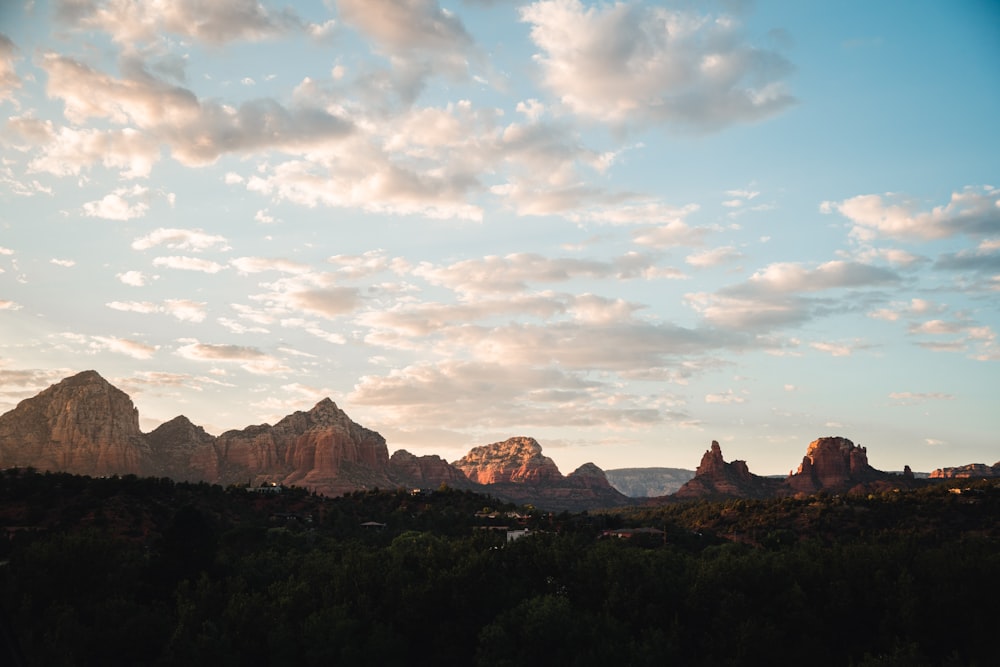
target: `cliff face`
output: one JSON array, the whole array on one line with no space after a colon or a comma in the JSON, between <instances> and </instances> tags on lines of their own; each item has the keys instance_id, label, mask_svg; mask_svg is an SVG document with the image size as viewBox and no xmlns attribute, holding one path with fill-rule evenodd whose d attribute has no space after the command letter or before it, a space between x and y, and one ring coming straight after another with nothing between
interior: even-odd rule
<instances>
[{"instance_id":1,"label":"cliff face","mask_svg":"<svg viewBox=\"0 0 1000 667\"><path fill-rule=\"evenodd\" d=\"M854 486L886 479L890 476L873 468L868 463L866 449L842 437L822 437L810 443L802 462L797 471L788 477L784 483L794 492L809 494L824 490L847 490Z\"/></svg>"},{"instance_id":2,"label":"cliff face","mask_svg":"<svg viewBox=\"0 0 1000 667\"><path fill-rule=\"evenodd\" d=\"M744 461L739 460L728 463L724 460L719 443L713 440L710 449L705 452L693 478L684 484L673 496L678 499L715 498L719 497L764 498L775 494L778 485L775 481L752 474Z\"/></svg>"},{"instance_id":3,"label":"cliff face","mask_svg":"<svg viewBox=\"0 0 1000 667\"><path fill-rule=\"evenodd\" d=\"M53 385L36 396L23 401L13 410L0 417L0 461L5 466L31 466L45 470L65 470L96 476L118 473L146 474L149 448L139 429L137 411L127 395L111 385L94 371L86 371Z\"/></svg>"},{"instance_id":4,"label":"cliff face","mask_svg":"<svg viewBox=\"0 0 1000 667\"><path fill-rule=\"evenodd\" d=\"M541 446L531 437L514 437L505 441L473 448L466 456L452 463L472 481L481 484L499 484L503 483L524 484L559 483L564 478L553 461L542 454Z\"/></svg>"}]
</instances>

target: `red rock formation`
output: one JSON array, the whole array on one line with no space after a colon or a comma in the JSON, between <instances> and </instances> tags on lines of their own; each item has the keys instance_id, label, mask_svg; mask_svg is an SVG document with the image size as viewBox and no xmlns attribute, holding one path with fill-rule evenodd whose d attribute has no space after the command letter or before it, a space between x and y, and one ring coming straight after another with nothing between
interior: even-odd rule
<instances>
[{"instance_id":1,"label":"red rock formation","mask_svg":"<svg viewBox=\"0 0 1000 667\"><path fill-rule=\"evenodd\" d=\"M515 437L504 441L474 448L465 456L452 464L463 472L471 480L480 484L514 483L522 484L558 483L564 478L551 458L543 456L541 447L535 439L528 437Z\"/></svg>"},{"instance_id":2,"label":"red rock formation","mask_svg":"<svg viewBox=\"0 0 1000 667\"><path fill-rule=\"evenodd\" d=\"M90 475L129 474L145 474L150 451L139 429L137 411L127 395L111 385L95 371L85 371L53 385L36 396L23 401L13 410L0 417L0 467L31 466L42 470L67 471Z\"/></svg>"},{"instance_id":3,"label":"red rock formation","mask_svg":"<svg viewBox=\"0 0 1000 667\"><path fill-rule=\"evenodd\" d=\"M773 495L777 487L776 483L772 480L752 474L744 461L737 460L730 463L725 462L718 441L712 441L710 449L705 452L693 478L684 484L672 497L679 499L689 499L726 497L749 498L761 498Z\"/></svg>"},{"instance_id":4,"label":"red rock formation","mask_svg":"<svg viewBox=\"0 0 1000 667\"><path fill-rule=\"evenodd\" d=\"M972 478L991 478L1000 477L1000 461L992 466L984 464L976 463L960 466L937 469L931 472L929 477L933 479Z\"/></svg>"},{"instance_id":5,"label":"red rock formation","mask_svg":"<svg viewBox=\"0 0 1000 667\"><path fill-rule=\"evenodd\" d=\"M231 483L251 479L254 483L265 480L299 485L321 493L336 495L361 488L389 488L393 486L388 476L388 452L385 440L376 432L356 424L328 398L318 402L311 411L293 413L272 426L266 425L252 426L239 431L229 431L219 436L215 444L220 460L220 483Z\"/></svg>"},{"instance_id":6,"label":"red rock formation","mask_svg":"<svg viewBox=\"0 0 1000 667\"><path fill-rule=\"evenodd\" d=\"M802 462L797 471L788 477L784 483L794 492L809 494L824 490L846 490L856 485L872 482L888 478L887 474L872 468L868 463L866 449L842 437L822 437L810 443Z\"/></svg>"},{"instance_id":7,"label":"red rock formation","mask_svg":"<svg viewBox=\"0 0 1000 667\"><path fill-rule=\"evenodd\" d=\"M214 481L219 479L219 463L217 453L214 446L215 438L182 415L162 424L146 436L150 449L150 463L147 474L166 477L180 481Z\"/></svg>"},{"instance_id":8,"label":"red rock formation","mask_svg":"<svg viewBox=\"0 0 1000 667\"><path fill-rule=\"evenodd\" d=\"M452 488L464 489L478 486L466 477L462 471L450 464L441 457L434 455L417 456L405 450L396 450L389 459L389 474L396 484L405 488L418 489L434 489L444 484Z\"/></svg>"}]
</instances>

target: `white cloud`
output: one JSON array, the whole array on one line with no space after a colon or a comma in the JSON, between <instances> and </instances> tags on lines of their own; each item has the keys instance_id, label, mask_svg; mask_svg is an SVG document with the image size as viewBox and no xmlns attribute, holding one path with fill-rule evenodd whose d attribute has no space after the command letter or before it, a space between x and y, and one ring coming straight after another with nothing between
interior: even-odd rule
<instances>
[{"instance_id":1,"label":"white cloud","mask_svg":"<svg viewBox=\"0 0 1000 667\"><path fill-rule=\"evenodd\" d=\"M159 79L134 57L125 57L122 62L123 78L114 78L71 58L52 53L43 54L41 65L48 75L47 94L63 102L65 116L71 123L81 124L90 118L105 119L114 124L133 126L149 135L149 140L169 146L173 157L183 164L191 166L210 164L226 153L258 151L271 148L298 151L312 150L328 141L335 141L351 132L350 124L321 109L310 107L287 108L270 98L250 100L236 108L213 100L201 100L190 90Z\"/></svg>"},{"instance_id":2,"label":"white cloud","mask_svg":"<svg viewBox=\"0 0 1000 667\"><path fill-rule=\"evenodd\" d=\"M361 304L361 297L358 288L335 285L333 274L323 273L301 273L262 285L270 292L253 295L251 299L263 303L269 313L286 317L290 314L303 313L333 319L356 310Z\"/></svg>"},{"instance_id":3,"label":"white cloud","mask_svg":"<svg viewBox=\"0 0 1000 667\"><path fill-rule=\"evenodd\" d=\"M541 67L545 86L573 113L615 124L634 122L642 124L664 123L701 130L716 130L740 122L756 121L779 112L794 102L782 81L793 68L780 54L747 45L734 18L726 16L702 16L661 7L627 3L587 6L577 0L555 0L532 3L520 9L521 19L531 25L531 38L542 51L534 57Z\"/></svg>"},{"instance_id":4,"label":"white cloud","mask_svg":"<svg viewBox=\"0 0 1000 667\"><path fill-rule=\"evenodd\" d=\"M195 271L213 274L223 270L224 266L212 261L199 258L184 256L166 256L153 258L153 265L159 267L163 267L181 270Z\"/></svg>"},{"instance_id":5,"label":"white cloud","mask_svg":"<svg viewBox=\"0 0 1000 667\"><path fill-rule=\"evenodd\" d=\"M921 298L913 298L908 302L895 302L888 308L879 309L869 313L869 317L889 321L896 321L903 317L914 317L927 314L931 314L944 312L945 308L928 300Z\"/></svg>"},{"instance_id":6,"label":"white cloud","mask_svg":"<svg viewBox=\"0 0 1000 667\"><path fill-rule=\"evenodd\" d=\"M68 268L75 266L76 264L75 260L70 260L53 258L49 262L55 265Z\"/></svg>"},{"instance_id":7,"label":"white cloud","mask_svg":"<svg viewBox=\"0 0 1000 667\"><path fill-rule=\"evenodd\" d=\"M91 347L96 350L105 350L125 355L137 359L143 360L152 358L157 350L159 346L153 346L132 340L115 337L91 336L92 341Z\"/></svg>"},{"instance_id":8,"label":"white cloud","mask_svg":"<svg viewBox=\"0 0 1000 667\"><path fill-rule=\"evenodd\" d=\"M226 363L233 363L250 373L264 375L272 373L284 373L290 370L277 359L254 347L241 346L226 344L208 344L185 340L183 345L177 348L176 353L183 358L194 361Z\"/></svg>"},{"instance_id":9,"label":"white cloud","mask_svg":"<svg viewBox=\"0 0 1000 667\"><path fill-rule=\"evenodd\" d=\"M969 186L959 192L953 192L948 203L921 212L916 203L891 194L883 195L861 195L838 202L824 202L820 209L827 213L836 211L854 223L851 235L866 242L880 236L894 239L923 241L946 238L961 234L976 236L997 235L1000 231L1000 190L989 186L975 187Z\"/></svg>"},{"instance_id":10,"label":"white cloud","mask_svg":"<svg viewBox=\"0 0 1000 667\"><path fill-rule=\"evenodd\" d=\"M5 34L0 34L0 101L7 99L12 99L14 90L20 88L22 81L17 73L15 64L18 59L16 45Z\"/></svg>"},{"instance_id":11,"label":"white cloud","mask_svg":"<svg viewBox=\"0 0 1000 667\"><path fill-rule=\"evenodd\" d=\"M168 314L182 321L195 322L202 322L206 316L205 308L207 304L184 299L167 299L161 304L145 301L114 301L104 304L114 310L144 314L157 314L161 313Z\"/></svg>"},{"instance_id":12,"label":"white cloud","mask_svg":"<svg viewBox=\"0 0 1000 667\"><path fill-rule=\"evenodd\" d=\"M732 294L766 294L812 292L834 289L851 288L890 284L899 281L899 276L890 270L856 262L838 261L830 261L811 268L795 262L774 263L756 272L742 285L727 288L726 292Z\"/></svg>"},{"instance_id":13,"label":"white cloud","mask_svg":"<svg viewBox=\"0 0 1000 667\"><path fill-rule=\"evenodd\" d=\"M136 218L144 217L150 208L145 196L149 192L144 187L134 189L117 189L100 200L84 203L83 208L84 215L88 217L97 217L112 220L124 221ZM143 199L132 204L126 197L139 197Z\"/></svg>"},{"instance_id":14,"label":"white cloud","mask_svg":"<svg viewBox=\"0 0 1000 667\"><path fill-rule=\"evenodd\" d=\"M791 297L782 298L766 297L739 297L699 292L686 294L683 298L687 304L701 314L707 322L713 325L738 331L749 329L767 329L801 323L810 318L809 304L802 299Z\"/></svg>"},{"instance_id":15,"label":"white cloud","mask_svg":"<svg viewBox=\"0 0 1000 667\"><path fill-rule=\"evenodd\" d=\"M930 401L954 400L955 396L949 393L935 392L893 392L889 394L889 398L893 400L896 405L912 405L924 403Z\"/></svg>"},{"instance_id":16,"label":"white cloud","mask_svg":"<svg viewBox=\"0 0 1000 667\"><path fill-rule=\"evenodd\" d=\"M103 0L84 2L77 0L57 0L57 15L73 27L96 29L106 32L116 41L125 44L155 41L165 32L200 41L212 45L219 45L238 40L254 41L274 37L306 26L289 8L276 13L268 10L259 0L217 0L207 3L197 0Z\"/></svg>"},{"instance_id":17,"label":"white cloud","mask_svg":"<svg viewBox=\"0 0 1000 667\"><path fill-rule=\"evenodd\" d=\"M703 227L692 227L681 221L677 220L659 226L646 228L636 231L633 236L637 244L658 248L685 246L697 246L702 244L705 237L713 230Z\"/></svg>"},{"instance_id":18,"label":"white cloud","mask_svg":"<svg viewBox=\"0 0 1000 667\"><path fill-rule=\"evenodd\" d=\"M853 350L851 346L839 343L824 342L823 341L810 343L811 347L819 351L824 352L836 357L851 356Z\"/></svg>"},{"instance_id":19,"label":"white cloud","mask_svg":"<svg viewBox=\"0 0 1000 667\"><path fill-rule=\"evenodd\" d=\"M124 284L136 287L143 287L146 283L147 279L144 273L140 271L133 270L121 273L120 273L115 276Z\"/></svg>"},{"instance_id":20,"label":"white cloud","mask_svg":"<svg viewBox=\"0 0 1000 667\"><path fill-rule=\"evenodd\" d=\"M415 52L460 53L471 46L472 41L461 22L455 15L441 8L435 0L340 0L337 5L343 21L357 28L373 39L385 52L396 55L406 55Z\"/></svg>"},{"instance_id":21,"label":"white cloud","mask_svg":"<svg viewBox=\"0 0 1000 667\"><path fill-rule=\"evenodd\" d=\"M736 261L744 257L734 246L723 246L704 251L690 254L684 259L688 264L702 268L719 266L719 265Z\"/></svg>"},{"instance_id":22,"label":"white cloud","mask_svg":"<svg viewBox=\"0 0 1000 667\"><path fill-rule=\"evenodd\" d=\"M725 391L720 393L708 394L705 395L704 399L706 403L725 404L740 404L746 402L746 400L743 396L737 395L732 389L728 389Z\"/></svg>"},{"instance_id":23,"label":"white cloud","mask_svg":"<svg viewBox=\"0 0 1000 667\"><path fill-rule=\"evenodd\" d=\"M159 228L146 235L135 239L131 245L134 250L145 250L162 244L171 249L184 250L199 252L218 246L220 250L228 250L228 243L225 237L207 233L200 229Z\"/></svg>"},{"instance_id":24,"label":"white cloud","mask_svg":"<svg viewBox=\"0 0 1000 667\"><path fill-rule=\"evenodd\" d=\"M206 316L206 303L192 301L185 299L167 299L163 305L163 310L179 320L198 323L203 321Z\"/></svg>"},{"instance_id":25,"label":"white cloud","mask_svg":"<svg viewBox=\"0 0 1000 667\"><path fill-rule=\"evenodd\" d=\"M248 274L272 271L294 274L302 274L310 272L312 268L308 265L281 258L244 257L240 257L229 261L234 268L241 273Z\"/></svg>"},{"instance_id":26,"label":"white cloud","mask_svg":"<svg viewBox=\"0 0 1000 667\"><path fill-rule=\"evenodd\" d=\"M347 399L353 404L370 406L369 410L378 415L381 423L409 429L420 428L475 430L503 428L515 423L521 427L588 427L635 428L668 421L686 421L690 417L656 400L617 391L615 387L552 368L511 367L507 364L457 361L409 365L383 376L371 375L363 376Z\"/></svg>"},{"instance_id":27,"label":"white cloud","mask_svg":"<svg viewBox=\"0 0 1000 667\"><path fill-rule=\"evenodd\" d=\"M11 300L0 299L0 310L18 310L23 306Z\"/></svg>"},{"instance_id":28,"label":"white cloud","mask_svg":"<svg viewBox=\"0 0 1000 667\"><path fill-rule=\"evenodd\" d=\"M160 308L154 303L146 301L141 302L131 301L126 302L116 301L106 303L106 306L115 310L145 314L149 314L159 312Z\"/></svg>"},{"instance_id":29,"label":"white cloud","mask_svg":"<svg viewBox=\"0 0 1000 667\"><path fill-rule=\"evenodd\" d=\"M56 133L50 129L39 154L30 161L27 171L47 173L58 176L79 175L84 169L98 163L107 168L119 168L123 178L144 178L149 176L153 166L159 158L160 149L157 141L148 135L133 128L111 129L82 129L62 127Z\"/></svg>"},{"instance_id":30,"label":"white cloud","mask_svg":"<svg viewBox=\"0 0 1000 667\"><path fill-rule=\"evenodd\" d=\"M514 253L502 257L488 256L478 259L465 260L446 266L437 266L424 262L412 268L408 268L408 273L422 278L435 285L445 286L463 294L501 293L520 292L526 290L531 283L558 283L580 278L606 278L629 279L645 277L656 268L656 258L652 255L629 253L608 261L571 258L550 258L534 253Z\"/></svg>"}]
</instances>

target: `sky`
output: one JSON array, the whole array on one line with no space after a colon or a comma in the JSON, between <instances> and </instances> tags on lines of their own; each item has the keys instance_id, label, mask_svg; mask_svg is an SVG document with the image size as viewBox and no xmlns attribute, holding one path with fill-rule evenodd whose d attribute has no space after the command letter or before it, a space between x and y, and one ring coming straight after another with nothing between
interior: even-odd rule
<instances>
[{"instance_id":1,"label":"sky","mask_svg":"<svg viewBox=\"0 0 1000 667\"><path fill-rule=\"evenodd\" d=\"M329 396L355 421L384 435L389 447L456 460L473 447L517 436L533 436L565 474L588 461L603 467L695 467L713 439L757 474L785 474L798 465L812 439L838 434L864 446L876 469L921 471L1000 458L1000 4L987 1L585 2L581 0L4 0L0 5L0 413L70 374L92 368L133 397L144 432L182 413L211 433L277 420Z\"/></svg>"}]
</instances>

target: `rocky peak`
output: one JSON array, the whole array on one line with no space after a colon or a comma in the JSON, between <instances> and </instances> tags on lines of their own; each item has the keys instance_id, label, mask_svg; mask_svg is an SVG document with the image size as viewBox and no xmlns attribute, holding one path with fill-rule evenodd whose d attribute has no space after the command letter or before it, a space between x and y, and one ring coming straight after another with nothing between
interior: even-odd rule
<instances>
[{"instance_id":1,"label":"rocky peak","mask_svg":"<svg viewBox=\"0 0 1000 667\"><path fill-rule=\"evenodd\" d=\"M564 478L553 461L542 454L542 448L534 438L526 437L514 437L507 440L473 448L467 455L452 464L463 472L472 481L481 484L512 483L523 483L534 484L560 481Z\"/></svg>"},{"instance_id":2,"label":"rocky peak","mask_svg":"<svg viewBox=\"0 0 1000 667\"><path fill-rule=\"evenodd\" d=\"M810 443L797 471L789 476L785 483L793 490L800 493L814 493L821 490L832 489L845 489L859 483L871 482L886 477L885 473L876 470L868 464L866 448L856 445L846 437L822 437Z\"/></svg>"},{"instance_id":3,"label":"rocky peak","mask_svg":"<svg viewBox=\"0 0 1000 667\"><path fill-rule=\"evenodd\" d=\"M431 455L417 456L405 450L396 450L389 459L389 467L390 475L396 483L406 487L415 488L436 488L443 484L456 488L467 488L473 485L464 473L437 455Z\"/></svg>"},{"instance_id":4,"label":"rocky peak","mask_svg":"<svg viewBox=\"0 0 1000 667\"><path fill-rule=\"evenodd\" d=\"M188 481L217 480L219 468L218 457L214 447L214 437L182 415L163 423L146 436L150 449L150 474L169 477L176 480Z\"/></svg>"},{"instance_id":5,"label":"rocky peak","mask_svg":"<svg viewBox=\"0 0 1000 667\"><path fill-rule=\"evenodd\" d=\"M613 489L604 471L592 462L588 462L580 466L575 470L565 477L565 481L570 486L588 488Z\"/></svg>"},{"instance_id":6,"label":"rocky peak","mask_svg":"<svg viewBox=\"0 0 1000 667\"><path fill-rule=\"evenodd\" d=\"M100 475L122 473L142 474L147 448L139 427L138 413L130 398L122 391L114 387L93 370L82 372L49 387L34 397L24 400L13 410L0 417L0 460L7 465L28 465L49 470L71 470L80 474Z\"/></svg>"},{"instance_id":7,"label":"rocky peak","mask_svg":"<svg viewBox=\"0 0 1000 667\"><path fill-rule=\"evenodd\" d=\"M726 467L727 465L723 457L719 443L713 440L709 449L704 454L699 465L696 470L696 475L716 475L725 474Z\"/></svg>"},{"instance_id":8,"label":"rocky peak","mask_svg":"<svg viewBox=\"0 0 1000 667\"><path fill-rule=\"evenodd\" d=\"M676 498L686 499L720 497L732 497L755 498L766 497L773 493L775 484L770 480L750 473L745 461L738 460L728 463L724 460L719 442L713 440L710 447L703 456L693 478L684 484L675 494Z\"/></svg>"}]
</instances>

